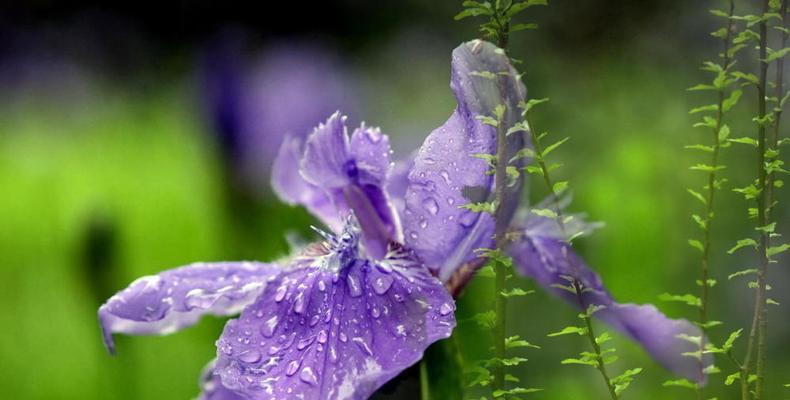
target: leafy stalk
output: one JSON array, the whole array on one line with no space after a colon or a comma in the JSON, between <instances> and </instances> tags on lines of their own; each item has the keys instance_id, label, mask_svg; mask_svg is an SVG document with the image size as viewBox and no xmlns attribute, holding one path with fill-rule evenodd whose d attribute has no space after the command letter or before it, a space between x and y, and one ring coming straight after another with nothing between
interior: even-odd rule
<instances>
[{"instance_id":1,"label":"leafy stalk","mask_svg":"<svg viewBox=\"0 0 790 400\"><path fill-rule=\"evenodd\" d=\"M570 239L566 233L563 213L559 198L559 194L556 190L550 174L550 168L543 157L546 153L540 142L541 138L536 132L528 117L529 113L529 109L525 107L524 117L530 132L535 150L535 161L539 168L545 185L553 202L555 217L561 231L563 237L570 243ZM586 334L594 353L594 366L599 372L606 385L607 389L612 400L617 400L619 399L616 389L609 376L606 366L605 359L593 327L590 309L579 315L585 323L585 327L577 332ZM574 278L569 284L576 297L581 308L587 309L583 299L584 289L581 282ZM566 251L565 246L562 250Z\"/></svg>"}]
</instances>

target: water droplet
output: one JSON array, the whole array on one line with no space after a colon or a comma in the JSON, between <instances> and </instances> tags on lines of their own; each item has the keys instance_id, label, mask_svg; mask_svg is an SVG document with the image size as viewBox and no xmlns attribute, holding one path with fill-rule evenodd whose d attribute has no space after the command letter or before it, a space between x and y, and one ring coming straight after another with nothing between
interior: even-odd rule
<instances>
[{"instance_id":1,"label":"water droplet","mask_svg":"<svg viewBox=\"0 0 790 400\"><path fill-rule=\"evenodd\" d=\"M410 231L409 237L414 240L416 240L418 237L417 233L412 231L411 233Z\"/></svg>"},{"instance_id":2,"label":"water droplet","mask_svg":"<svg viewBox=\"0 0 790 400\"><path fill-rule=\"evenodd\" d=\"M442 170L441 172L440 170L440 174L445 181L448 185L451 184L451 180L449 174L446 170Z\"/></svg>"},{"instance_id":3,"label":"water droplet","mask_svg":"<svg viewBox=\"0 0 790 400\"><path fill-rule=\"evenodd\" d=\"M450 314L454 309L454 306L449 303L445 303L440 306L440 310L439 311L442 316Z\"/></svg>"},{"instance_id":4,"label":"water droplet","mask_svg":"<svg viewBox=\"0 0 790 400\"><path fill-rule=\"evenodd\" d=\"M198 288L190 290L185 296L184 303L188 311L196 308L200 308L205 309L211 307L216 297L215 296L207 295L203 290Z\"/></svg>"},{"instance_id":5,"label":"water droplet","mask_svg":"<svg viewBox=\"0 0 790 400\"><path fill-rule=\"evenodd\" d=\"M316 314L317 315L313 315L310 320L309 325L312 327L316 325L317 325L320 320L320 315Z\"/></svg>"},{"instance_id":6,"label":"water droplet","mask_svg":"<svg viewBox=\"0 0 790 400\"><path fill-rule=\"evenodd\" d=\"M427 228L428 224L426 219L425 218L421 218L419 222L419 226L423 229Z\"/></svg>"},{"instance_id":7,"label":"water droplet","mask_svg":"<svg viewBox=\"0 0 790 400\"><path fill-rule=\"evenodd\" d=\"M243 362L248 363L256 363L261 360L261 355L259 351L255 350L249 350L244 352L239 355L239 359Z\"/></svg>"},{"instance_id":8,"label":"water droplet","mask_svg":"<svg viewBox=\"0 0 790 400\"><path fill-rule=\"evenodd\" d=\"M371 316L375 319L379 318L380 314L381 314L379 309L375 307L371 309Z\"/></svg>"},{"instance_id":9,"label":"water droplet","mask_svg":"<svg viewBox=\"0 0 790 400\"><path fill-rule=\"evenodd\" d=\"M469 227L473 225L476 219L476 214L469 210L465 210L459 218L459 223L463 226L465 227Z\"/></svg>"},{"instance_id":10,"label":"water droplet","mask_svg":"<svg viewBox=\"0 0 790 400\"><path fill-rule=\"evenodd\" d=\"M275 331L278 324L278 316L276 315L266 321L263 325L261 329L261 333L266 337L272 337Z\"/></svg>"},{"instance_id":11,"label":"water droplet","mask_svg":"<svg viewBox=\"0 0 790 400\"><path fill-rule=\"evenodd\" d=\"M304 296L305 292L301 291L303 292L299 292L294 301L294 311L298 314L303 314L305 310L306 306L306 301Z\"/></svg>"},{"instance_id":12,"label":"water droplet","mask_svg":"<svg viewBox=\"0 0 790 400\"><path fill-rule=\"evenodd\" d=\"M372 357L373 353L367 342L361 337L354 337L352 340L356 345L368 355Z\"/></svg>"},{"instance_id":13,"label":"water droplet","mask_svg":"<svg viewBox=\"0 0 790 400\"><path fill-rule=\"evenodd\" d=\"M340 332L339 335L339 340L344 343L347 342L348 339L346 334L344 332Z\"/></svg>"},{"instance_id":14,"label":"water droplet","mask_svg":"<svg viewBox=\"0 0 790 400\"><path fill-rule=\"evenodd\" d=\"M432 215L437 215L439 208L437 201L432 197L428 197L423 200L422 204L425 210L427 211Z\"/></svg>"},{"instance_id":15,"label":"water droplet","mask_svg":"<svg viewBox=\"0 0 790 400\"><path fill-rule=\"evenodd\" d=\"M375 294L382 295L386 293L392 285L394 280L391 276L387 275L379 275L374 281L373 287Z\"/></svg>"},{"instance_id":16,"label":"water droplet","mask_svg":"<svg viewBox=\"0 0 790 400\"><path fill-rule=\"evenodd\" d=\"M277 353L280 349L279 347L275 346L271 346L268 351L268 352L269 355L273 355Z\"/></svg>"},{"instance_id":17,"label":"water droplet","mask_svg":"<svg viewBox=\"0 0 790 400\"><path fill-rule=\"evenodd\" d=\"M448 205L452 205L451 206L455 203L455 199L452 197L447 197L447 201Z\"/></svg>"},{"instance_id":18,"label":"water droplet","mask_svg":"<svg viewBox=\"0 0 790 400\"><path fill-rule=\"evenodd\" d=\"M307 338L299 340L297 347L299 350L302 350L307 347L312 343L314 339L311 337L309 338Z\"/></svg>"},{"instance_id":19,"label":"water droplet","mask_svg":"<svg viewBox=\"0 0 790 400\"><path fill-rule=\"evenodd\" d=\"M320 343L326 343L327 339L327 334L325 330L321 330L317 335L317 341Z\"/></svg>"},{"instance_id":20,"label":"water droplet","mask_svg":"<svg viewBox=\"0 0 790 400\"><path fill-rule=\"evenodd\" d=\"M326 285L324 281L323 280L319 280L317 284L319 291L324 292L326 289Z\"/></svg>"},{"instance_id":21,"label":"water droplet","mask_svg":"<svg viewBox=\"0 0 790 400\"><path fill-rule=\"evenodd\" d=\"M300 366L300 361L296 360L290 362L287 366L286 371L286 375L289 376L293 376L298 370Z\"/></svg>"},{"instance_id":22,"label":"water droplet","mask_svg":"<svg viewBox=\"0 0 790 400\"><path fill-rule=\"evenodd\" d=\"M362 289L360 283L358 279L355 275L349 274L347 276L347 284L349 289L349 293L351 297L358 297L362 295Z\"/></svg>"},{"instance_id":23,"label":"water droplet","mask_svg":"<svg viewBox=\"0 0 790 400\"><path fill-rule=\"evenodd\" d=\"M379 142L382 138L383 135L379 129L374 129L372 128L365 131L367 139L372 143L375 144Z\"/></svg>"},{"instance_id":24,"label":"water droplet","mask_svg":"<svg viewBox=\"0 0 790 400\"><path fill-rule=\"evenodd\" d=\"M304 368L303 368L299 376L302 381L312 385L317 385L318 381L316 376L310 367L306 367Z\"/></svg>"},{"instance_id":25,"label":"water droplet","mask_svg":"<svg viewBox=\"0 0 790 400\"><path fill-rule=\"evenodd\" d=\"M275 296L275 300L276 302L280 302L285 298L287 291L288 287L284 284L283 284L276 289Z\"/></svg>"}]
</instances>

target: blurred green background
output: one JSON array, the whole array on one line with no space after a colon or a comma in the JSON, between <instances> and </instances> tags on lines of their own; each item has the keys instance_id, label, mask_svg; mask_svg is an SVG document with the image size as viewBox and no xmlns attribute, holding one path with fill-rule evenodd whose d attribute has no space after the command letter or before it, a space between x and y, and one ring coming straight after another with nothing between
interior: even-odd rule
<instances>
[{"instance_id":1,"label":"blurred green background","mask_svg":"<svg viewBox=\"0 0 790 400\"><path fill-rule=\"evenodd\" d=\"M266 185L266 159L257 178L243 178L213 121L202 77L210 43L229 29L244 38L241 64L254 55L267 58L266 47L310 42L339 61L355 98L353 120L378 125L393 138L398 155L404 156L451 113L455 103L448 87L450 52L459 42L477 37L474 21L452 22L459 3L414 0L374 5L350 0L274 10L264 5L244 6L183 2L170 6L38 2L8 6L0 20L0 302L0 389L6 399L182 399L196 396L198 373L215 352L213 344L224 323L209 317L191 329L169 337L118 337L119 355L111 358L102 347L95 310L108 297L137 277L198 260L274 259L288 253L288 236L313 241L308 226L314 222L305 211L281 204ZM554 156L566 166L557 175L570 180L575 200L571 208L607 225L577 247L621 302L658 303L658 294L696 292L698 254L685 243L696 232L690 214L700 210L685 188L703 186L703 175L687 168L703 159L682 146L708 140L708 132L693 128L688 109L711 101L704 95L683 90L707 78L697 67L717 54L717 44L708 34L718 22L706 12L718 2L557 0L528 17L542 28L514 36L511 54L520 59L531 97L551 97L551 102L536 114L537 129L572 138ZM523 353L530 360L515 371L526 385L546 389L529 399L603 399L606 394L594 369L559 364L587 346L579 337L546 338L546 334L575 322L576 311L539 291L510 303L509 330L543 347ZM712 334L717 340L748 323L753 296L743 280L727 281L726 276L753 263L748 251L729 257L724 250L753 231L741 196L724 189L720 194L715 225L713 315L727 324ZM790 302L790 273L786 257L771 270L772 297L783 306L770 309L770 399L790 398L790 391L780 384L790 382L790 325L782 308ZM623 398L632 399L694 398L690 391L660 386L671 377L634 345L618 336L614 342L621 359L612 368L617 372L639 366L645 369ZM491 283L477 278L460 300L456 343L466 361L483 358L487 352L486 333L467 320L491 305ZM753 155L744 147L732 147L723 154L731 187L747 185L755 172ZM731 121L735 136L751 135L755 93L747 92ZM788 190L776 192L783 201L777 210L780 232L788 234ZM734 387L724 388L723 375L713 377L711 394L723 399L735 398ZM696 317L693 311L675 304L656 304L673 317ZM529 200L539 202L544 191L533 181ZM415 397L396 387L388 398ZM724 371L733 369L721 359Z\"/></svg>"}]
</instances>

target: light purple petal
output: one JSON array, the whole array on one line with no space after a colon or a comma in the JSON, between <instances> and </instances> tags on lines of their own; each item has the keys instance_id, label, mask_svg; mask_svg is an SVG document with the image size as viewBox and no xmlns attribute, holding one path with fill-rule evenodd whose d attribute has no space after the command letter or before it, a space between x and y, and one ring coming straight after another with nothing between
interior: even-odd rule
<instances>
[{"instance_id":1,"label":"light purple petal","mask_svg":"<svg viewBox=\"0 0 790 400\"><path fill-rule=\"evenodd\" d=\"M200 386L201 392L197 400L245 400L246 398L224 387L221 382L220 377L215 372L215 366L216 360L212 360L202 371L200 381Z\"/></svg>"},{"instance_id":2,"label":"light purple petal","mask_svg":"<svg viewBox=\"0 0 790 400\"><path fill-rule=\"evenodd\" d=\"M349 142L345 124L346 118L336 111L326 122L319 125L307 139L305 152L301 162L301 173L307 181L317 186L325 188L340 188L346 186L349 182L347 167L350 159Z\"/></svg>"},{"instance_id":3,"label":"light purple petal","mask_svg":"<svg viewBox=\"0 0 790 400\"><path fill-rule=\"evenodd\" d=\"M510 246L509 251L514 260L517 272L533 279L547 290L577 307L584 309L591 305L605 306L593 315L608 324L613 328L637 342L660 364L675 374L699 382L704 382L705 378L698 360L681 353L698 351L697 345L677 337L679 335L702 336L701 330L686 320L674 320L667 317L651 305L620 304L614 301L610 293L606 290L600 277L587 266L573 251L569 245L554 237L538 236L527 236ZM568 276L576 279L585 290L581 303L576 295L554 285L569 286ZM710 360L706 360L704 366L710 365Z\"/></svg>"},{"instance_id":4,"label":"light purple petal","mask_svg":"<svg viewBox=\"0 0 790 400\"><path fill-rule=\"evenodd\" d=\"M205 314L224 316L239 313L243 307L251 303L266 286L266 280L280 270L278 265L249 262L223 262L221 263L196 263L150 276L139 278L128 287L115 295L99 308L98 314L106 346L110 352L114 352L113 333L137 334L169 334L194 324Z\"/></svg>"},{"instance_id":5,"label":"light purple petal","mask_svg":"<svg viewBox=\"0 0 790 400\"><path fill-rule=\"evenodd\" d=\"M343 219L353 212L361 227L364 234L364 242L370 254L377 258L383 257L390 240L401 241L399 218L384 189L387 177L391 168L389 139L377 129L363 126L355 130L350 140L345 125L345 118L336 112L325 123L318 126L307 140L305 151L300 164L300 173L310 185L320 188L332 202L338 215Z\"/></svg>"},{"instance_id":6,"label":"light purple petal","mask_svg":"<svg viewBox=\"0 0 790 400\"><path fill-rule=\"evenodd\" d=\"M366 399L377 389L404 369L417 362L428 345L450 335L455 324L453 300L440 283L408 252L393 244L385 259L374 261L358 259L355 241L341 238L336 245L315 247L309 255L296 260L297 267L281 274L272 282L254 303L245 309L240 318L229 322L217 344L218 354L217 371L225 387L241 392L253 399Z\"/></svg>"},{"instance_id":7,"label":"light purple petal","mask_svg":"<svg viewBox=\"0 0 790 400\"><path fill-rule=\"evenodd\" d=\"M274 162L272 169L272 185L275 191L282 200L293 205L301 205L305 207L328 227L336 232L342 228L342 218L335 205L324 190L306 181L299 172L300 168L299 164L303 153L301 139L294 137L285 139Z\"/></svg>"},{"instance_id":8,"label":"light purple petal","mask_svg":"<svg viewBox=\"0 0 790 400\"><path fill-rule=\"evenodd\" d=\"M482 160L472 156L476 154L494 154L496 150L496 128L482 123L477 117L483 116L492 117L496 106L501 105L507 107L502 123L505 128L511 127L521 118L517 104L525 99L525 90L507 57L491 43L473 40L454 49L452 58L451 87L459 104L446 123L433 131L419 150L409 177L410 184L407 191L403 224L406 244L415 250L431 269L438 271L441 280L447 280L456 268L475 258L473 251L481 247L490 247L494 221L489 215L471 212L458 207L468 203L491 200L494 182L493 176L485 174L490 167ZM515 211L521 185L521 181L509 188L505 203L509 219ZM525 144L524 134L511 134L508 143L511 155Z\"/></svg>"}]
</instances>

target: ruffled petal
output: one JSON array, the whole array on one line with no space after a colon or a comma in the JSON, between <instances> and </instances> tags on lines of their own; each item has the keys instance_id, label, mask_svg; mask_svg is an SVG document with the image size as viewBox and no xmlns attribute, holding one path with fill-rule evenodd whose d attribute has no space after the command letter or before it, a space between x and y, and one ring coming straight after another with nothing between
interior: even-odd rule
<instances>
[{"instance_id":1,"label":"ruffled petal","mask_svg":"<svg viewBox=\"0 0 790 400\"><path fill-rule=\"evenodd\" d=\"M305 207L328 227L336 232L342 228L342 218L335 205L325 190L306 181L300 173L300 161L303 153L301 139L294 137L285 139L274 162L272 169L272 186L276 193L284 202L294 205L301 205Z\"/></svg>"},{"instance_id":2,"label":"ruffled petal","mask_svg":"<svg viewBox=\"0 0 790 400\"><path fill-rule=\"evenodd\" d=\"M254 399L366 399L379 387L421 358L424 350L433 342L449 336L455 324L453 300L438 281L408 252L394 245L390 247L386 258L375 261L359 259L356 254L354 241L341 238L336 245L315 247L309 255L295 260L297 266L278 276L251 306L246 308L240 318L229 322L217 343L218 351L217 371L224 386Z\"/></svg>"},{"instance_id":3,"label":"ruffled petal","mask_svg":"<svg viewBox=\"0 0 790 400\"><path fill-rule=\"evenodd\" d=\"M332 203L339 220L344 220L352 211L362 228L364 242L370 254L377 258L383 257L386 252L388 242L392 240L399 241L401 229L398 215L385 190L386 182L391 167L389 139L376 128L361 126L349 138L345 124L345 118L337 112L329 118L326 123L319 125L308 139L300 164L300 173L309 186L297 189L309 191L313 188L319 188ZM338 233L338 224L333 220L333 230Z\"/></svg>"},{"instance_id":4,"label":"ruffled petal","mask_svg":"<svg viewBox=\"0 0 790 400\"><path fill-rule=\"evenodd\" d=\"M197 263L138 279L125 289L115 295L99 308L98 314L105 344L110 352L114 352L113 333L137 334L169 334L194 324L205 314L225 316L239 313L243 307L251 303L265 287L267 280L280 270L278 265L250 262L224 262L220 263Z\"/></svg>"},{"instance_id":5,"label":"ruffled petal","mask_svg":"<svg viewBox=\"0 0 790 400\"><path fill-rule=\"evenodd\" d=\"M600 276L593 271L576 255L568 244L554 237L538 236L530 236L528 232L523 238L510 246L509 253L513 258L516 269L522 274L533 279L545 289L575 306L584 309L592 305L605 307L592 314L616 330L636 341L660 364L675 374L697 382L704 382L705 376L702 369L712 362L707 358L703 364L696 359L681 354L700 350L694 344L677 336L684 335L701 337L702 333L700 329L689 322L681 319L676 320L668 318L651 305L618 304L604 286ZM569 279L574 279L584 288L581 303L576 295L560 287L569 285Z\"/></svg>"},{"instance_id":6,"label":"ruffled petal","mask_svg":"<svg viewBox=\"0 0 790 400\"><path fill-rule=\"evenodd\" d=\"M457 267L475 258L474 249L491 246L494 222L490 215L472 212L458 207L471 202L491 201L494 182L493 176L485 173L490 168L484 160L473 157L477 154L494 154L496 150L496 128L481 122L479 116L493 117L496 106L503 105L506 111L501 123L506 130L520 119L518 103L525 99L525 89L504 52L489 42L473 41L461 45L454 50L452 58L451 87L459 104L445 124L431 132L417 154L409 179L403 223L406 244L415 250L424 262L444 280L448 279ZM521 185L520 180L508 189L504 203L509 219L515 211ZM516 132L508 137L511 156L526 143L524 135Z\"/></svg>"}]
</instances>

